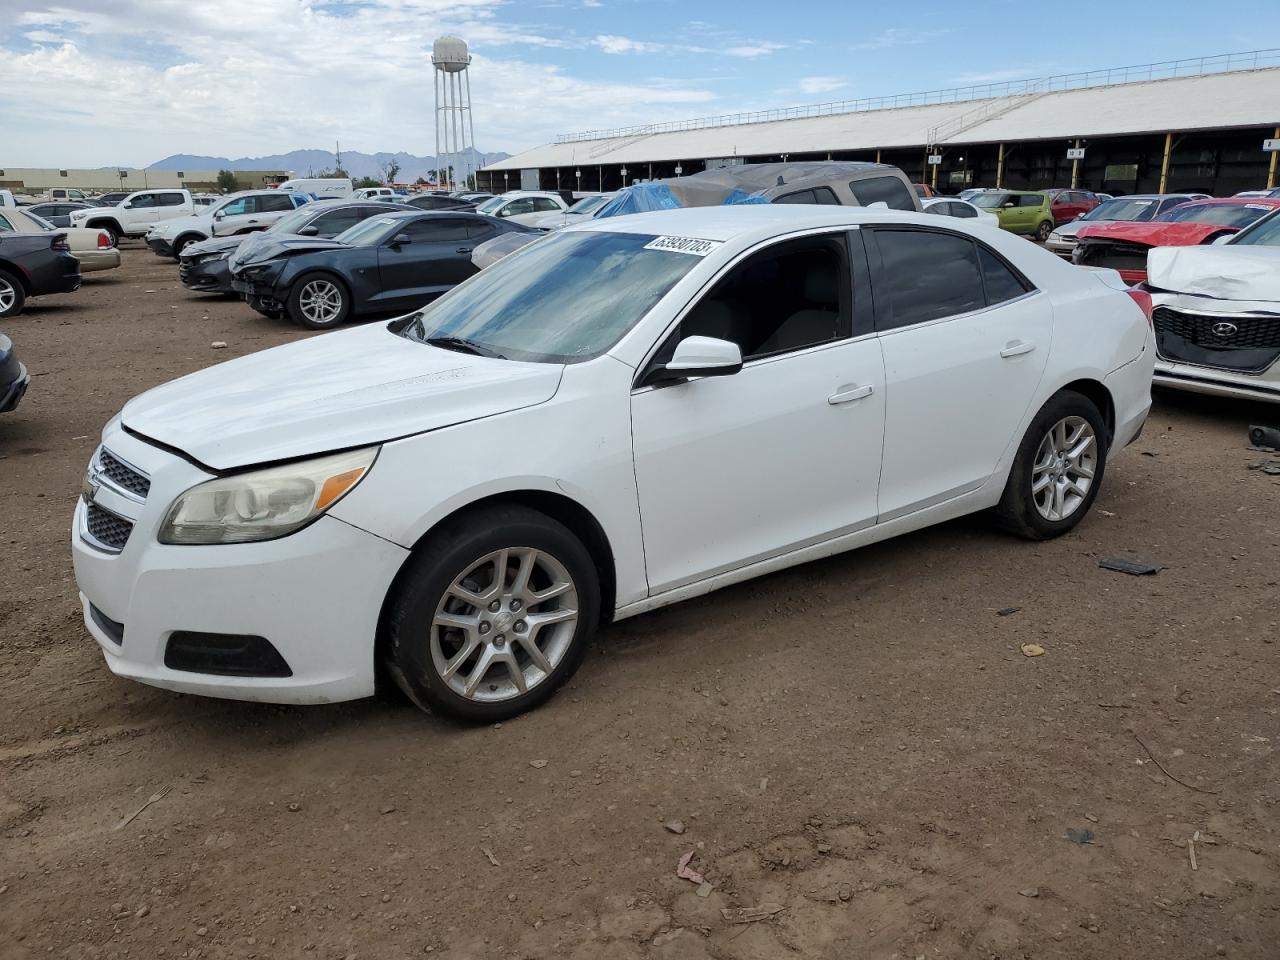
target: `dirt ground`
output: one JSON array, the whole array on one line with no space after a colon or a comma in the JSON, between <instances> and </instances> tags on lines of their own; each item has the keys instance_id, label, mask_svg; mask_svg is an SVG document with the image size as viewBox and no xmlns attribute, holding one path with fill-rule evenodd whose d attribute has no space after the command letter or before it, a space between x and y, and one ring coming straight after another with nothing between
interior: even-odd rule
<instances>
[{"instance_id":1,"label":"dirt ground","mask_svg":"<svg viewBox=\"0 0 1280 960\"><path fill-rule=\"evenodd\" d=\"M1280 670L1278 666L1280 479L1247 469L1246 423L1278 419L1276 410L1162 395L1142 439L1114 460L1096 508L1073 535L1036 546L966 520L739 586L606 629L576 679L543 710L497 727L463 728L421 714L396 697L330 707L280 708L184 697L113 678L81 625L68 549L71 510L100 428L132 394L191 370L305 335L233 301L192 296L177 284L175 267L131 243L122 270L89 277L79 294L37 300L4 327L35 377L24 404L0 424L0 958L448 958L629 958L761 960L772 958L1275 958L1280 930ZM1100 557L1142 557L1167 565L1158 576L1135 577L1098 569ZM689 852L706 885L677 877L677 862ZM123 827L118 824L158 792L165 794ZM1024 657L1020 644L1041 644L1044 656ZM1066 838L1067 830L1092 832L1085 845Z\"/></svg>"}]
</instances>

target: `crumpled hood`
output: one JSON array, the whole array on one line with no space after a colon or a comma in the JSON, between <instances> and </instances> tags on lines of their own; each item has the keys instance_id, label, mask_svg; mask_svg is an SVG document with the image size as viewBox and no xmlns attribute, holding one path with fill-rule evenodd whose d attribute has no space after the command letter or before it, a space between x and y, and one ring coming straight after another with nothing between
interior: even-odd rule
<instances>
[{"instance_id":1,"label":"crumpled hood","mask_svg":"<svg viewBox=\"0 0 1280 960\"><path fill-rule=\"evenodd\" d=\"M311 237L303 237L291 234L273 236L263 233L260 240L253 243L243 242L231 259L230 266L233 270L246 264L263 262L281 256L318 250L347 248L347 245L334 239Z\"/></svg>"},{"instance_id":2,"label":"crumpled hood","mask_svg":"<svg viewBox=\"0 0 1280 960\"><path fill-rule=\"evenodd\" d=\"M1147 269L1149 286L1162 290L1228 300L1249 301L1280 301L1280 247L1226 244L1219 246L1203 246L1155 249L1149 255Z\"/></svg>"},{"instance_id":3,"label":"crumpled hood","mask_svg":"<svg viewBox=\"0 0 1280 960\"><path fill-rule=\"evenodd\" d=\"M216 237L201 241L190 243L183 248L181 259L188 259L200 257L212 253L225 253L229 254L237 249L246 238L246 234L226 237Z\"/></svg>"},{"instance_id":4,"label":"crumpled hood","mask_svg":"<svg viewBox=\"0 0 1280 960\"><path fill-rule=\"evenodd\" d=\"M1078 239L1093 238L1138 243L1153 247L1166 246L1186 246L1199 244L1209 237L1220 234L1238 232L1238 228L1214 224L1190 222L1112 222L1084 227L1077 234Z\"/></svg>"},{"instance_id":5,"label":"crumpled hood","mask_svg":"<svg viewBox=\"0 0 1280 960\"><path fill-rule=\"evenodd\" d=\"M562 365L525 363L474 356L423 345L391 333L383 323L321 335L219 364L147 391L127 403L122 412L123 425L140 435L183 451L204 465L223 470L368 445L539 404L555 395L563 370Z\"/></svg>"}]
</instances>

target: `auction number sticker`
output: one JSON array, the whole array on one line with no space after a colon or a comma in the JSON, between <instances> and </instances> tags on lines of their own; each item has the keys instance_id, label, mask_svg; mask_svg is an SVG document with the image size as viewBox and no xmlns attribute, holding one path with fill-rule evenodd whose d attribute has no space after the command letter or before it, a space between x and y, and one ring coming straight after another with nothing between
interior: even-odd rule
<instances>
[{"instance_id":1,"label":"auction number sticker","mask_svg":"<svg viewBox=\"0 0 1280 960\"><path fill-rule=\"evenodd\" d=\"M682 253L700 257L705 257L722 244L718 241L667 236L660 236L645 245L644 249L663 250Z\"/></svg>"}]
</instances>

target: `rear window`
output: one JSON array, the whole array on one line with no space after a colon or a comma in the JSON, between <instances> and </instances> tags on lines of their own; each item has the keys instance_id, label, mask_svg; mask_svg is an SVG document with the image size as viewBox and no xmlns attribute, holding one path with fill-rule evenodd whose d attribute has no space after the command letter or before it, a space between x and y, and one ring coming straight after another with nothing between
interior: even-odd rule
<instances>
[{"instance_id":1,"label":"rear window","mask_svg":"<svg viewBox=\"0 0 1280 960\"><path fill-rule=\"evenodd\" d=\"M1026 194L1018 196L1018 202L1020 206L1027 207L1042 207L1046 202L1046 197L1039 194Z\"/></svg>"},{"instance_id":2,"label":"rear window","mask_svg":"<svg viewBox=\"0 0 1280 960\"><path fill-rule=\"evenodd\" d=\"M877 274L874 290L878 308L882 296L889 305L888 318L878 318L878 329L893 329L969 312L986 306L981 267L973 240L952 234L907 230L876 229L874 233L882 268Z\"/></svg>"},{"instance_id":3,"label":"rear window","mask_svg":"<svg viewBox=\"0 0 1280 960\"><path fill-rule=\"evenodd\" d=\"M869 206L874 203L882 202L892 209L909 210L913 211L917 209L916 200L911 189L901 180L894 177L876 177L851 181L848 185L851 192L862 206Z\"/></svg>"}]
</instances>

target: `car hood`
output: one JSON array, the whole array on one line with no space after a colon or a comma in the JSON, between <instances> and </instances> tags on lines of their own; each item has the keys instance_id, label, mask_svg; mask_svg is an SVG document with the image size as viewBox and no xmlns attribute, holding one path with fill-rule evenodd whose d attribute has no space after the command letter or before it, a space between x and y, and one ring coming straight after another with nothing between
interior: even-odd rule
<instances>
[{"instance_id":1,"label":"car hood","mask_svg":"<svg viewBox=\"0 0 1280 960\"><path fill-rule=\"evenodd\" d=\"M1228 300L1249 301L1280 301L1280 247L1229 244L1221 246L1196 246L1152 250L1148 260L1148 285L1161 290Z\"/></svg>"},{"instance_id":2,"label":"car hood","mask_svg":"<svg viewBox=\"0 0 1280 960\"><path fill-rule=\"evenodd\" d=\"M212 253L231 253L241 246L246 239L245 234L227 237L216 237L191 243L184 247L182 254L182 259L186 260Z\"/></svg>"},{"instance_id":3,"label":"car hood","mask_svg":"<svg viewBox=\"0 0 1280 960\"><path fill-rule=\"evenodd\" d=\"M1186 246L1199 244L1209 237L1220 234L1237 232L1237 228L1215 224L1188 222L1138 222L1118 221L1086 226L1077 233L1079 239L1091 238L1140 243L1149 246Z\"/></svg>"},{"instance_id":4,"label":"car hood","mask_svg":"<svg viewBox=\"0 0 1280 960\"><path fill-rule=\"evenodd\" d=\"M180 450L212 469L225 470L373 444L491 416L545 402L556 394L563 370L562 365L516 362L469 355L416 343L392 333L384 323L321 335L219 364L155 388L131 400L122 411L123 424L135 433Z\"/></svg>"},{"instance_id":5,"label":"car hood","mask_svg":"<svg viewBox=\"0 0 1280 960\"><path fill-rule=\"evenodd\" d=\"M1057 226L1053 232L1063 236L1077 236L1082 229L1094 227L1107 226L1117 223L1128 222L1126 221L1117 221L1101 220L1085 221L1077 219Z\"/></svg>"},{"instance_id":6,"label":"car hood","mask_svg":"<svg viewBox=\"0 0 1280 960\"><path fill-rule=\"evenodd\" d=\"M245 264L262 262L280 257L321 250L338 249L351 249L347 244L331 239L284 234L261 240L254 238L256 242L242 244L233 257L230 266L233 270Z\"/></svg>"}]
</instances>

